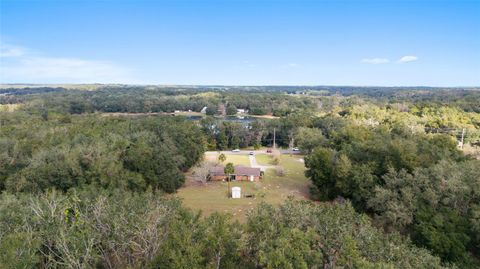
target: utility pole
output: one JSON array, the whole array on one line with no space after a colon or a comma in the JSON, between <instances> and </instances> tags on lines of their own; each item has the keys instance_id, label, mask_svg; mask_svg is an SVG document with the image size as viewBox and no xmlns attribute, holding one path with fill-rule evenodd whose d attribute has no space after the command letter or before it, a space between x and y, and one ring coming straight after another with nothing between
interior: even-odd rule
<instances>
[{"instance_id":1,"label":"utility pole","mask_svg":"<svg viewBox=\"0 0 480 269\"><path fill-rule=\"evenodd\" d=\"M231 198L230 191L230 176L228 176L227 181L227 194L228 198Z\"/></svg>"},{"instance_id":2,"label":"utility pole","mask_svg":"<svg viewBox=\"0 0 480 269\"><path fill-rule=\"evenodd\" d=\"M274 128L273 131L273 148L276 149L276 128Z\"/></svg>"},{"instance_id":3,"label":"utility pole","mask_svg":"<svg viewBox=\"0 0 480 269\"><path fill-rule=\"evenodd\" d=\"M464 142L465 128L462 128L461 143L460 141L461 145L460 143L461 149L463 149Z\"/></svg>"}]
</instances>

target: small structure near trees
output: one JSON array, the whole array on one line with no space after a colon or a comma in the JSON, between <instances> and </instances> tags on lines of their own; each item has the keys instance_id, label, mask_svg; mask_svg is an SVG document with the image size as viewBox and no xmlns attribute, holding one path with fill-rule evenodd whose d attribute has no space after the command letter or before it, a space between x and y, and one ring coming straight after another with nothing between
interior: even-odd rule
<instances>
[{"instance_id":1,"label":"small structure near trees","mask_svg":"<svg viewBox=\"0 0 480 269\"><path fill-rule=\"evenodd\" d=\"M231 198L236 199L242 198L241 197L241 188L237 186L231 188Z\"/></svg>"}]
</instances>

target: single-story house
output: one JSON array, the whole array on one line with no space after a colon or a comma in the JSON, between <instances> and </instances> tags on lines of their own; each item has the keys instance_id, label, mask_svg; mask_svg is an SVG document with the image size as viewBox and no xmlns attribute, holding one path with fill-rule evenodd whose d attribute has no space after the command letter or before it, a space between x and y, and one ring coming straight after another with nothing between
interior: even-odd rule
<instances>
[{"instance_id":1,"label":"single-story house","mask_svg":"<svg viewBox=\"0 0 480 269\"><path fill-rule=\"evenodd\" d=\"M234 167L234 173L230 175L226 175L224 171L224 166L216 166L210 169L208 179L214 181L230 179L232 181L259 181L263 173L261 172L260 168L254 168L250 167L240 166L239 165Z\"/></svg>"}]
</instances>

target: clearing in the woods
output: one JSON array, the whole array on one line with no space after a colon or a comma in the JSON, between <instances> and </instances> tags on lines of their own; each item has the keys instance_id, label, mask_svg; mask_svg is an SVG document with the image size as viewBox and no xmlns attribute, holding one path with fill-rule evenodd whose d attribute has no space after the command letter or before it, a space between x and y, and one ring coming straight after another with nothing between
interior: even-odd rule
<instances>
[{"instance_id":1,"label":"clearing in the woods","mask_svg":"<svg viewBox=\"0 0 480 269\"><path fill-rule=\"evenodd\" d=\"M254 208L258 204L262 202L267 202L273 204L279 204L290 196L300 199L308 199L310 182L304 175L305 168L302 155L294 155L282 154L279 166L283 168L283 176L278 175L275 168L267 169L262 179L258 182L228 182L210 181L204 184L196 181L188 175L186 185L178 190L177 196L181 198L185 206L195 210L200 210L206 215L217 212L229 213L233 215L234 219L245 220L246 213ZM227 159L225 163L231 162L236 165L250 166L249 156L246 154L225 153ZM263 154L255 154L256 159L258 164L272 167L271 155ZM241 187L242 199L233 199L228 197L228 187L234 187L235 186ZM215 161L218 155L218 152L207 152L205 159ZM252 198L244 198L244 195L252 195Z\"/></svg>"}]
</instances>

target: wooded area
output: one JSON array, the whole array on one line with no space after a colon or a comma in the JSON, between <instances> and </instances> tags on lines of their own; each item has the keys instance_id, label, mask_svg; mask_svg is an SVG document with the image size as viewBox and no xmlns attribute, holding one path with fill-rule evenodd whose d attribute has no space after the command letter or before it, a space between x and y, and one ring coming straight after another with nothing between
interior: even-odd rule
<instances>
[{"instance_id":1,"label":"wooded area","mask_svg":"<svg viewBox=\"0 0 480 269\"><path fill-rule=\"evenodd\" d=\"M0 225L0 268L91 268L380 268L473 268L479 266L480 246L480 164L478 147L480 143L480 91L472 89L308 87L124 87L105 86L92 90L55 88L7 88L0 91ZM272 147L274 135L277 146L288 148L296 146L305 154L306 175L312 181L311 198L322 202L288 201L278 208L264 203L248 216L246 223L233 222L230 215L220 212L206 217L182 206L182 202L169 196L184 184L186 171L201 161L205 150ZM215 110L221 103L232 115L239 107L254 115L274 115L280 118L266 119L259 118L246 122L228 121ZM181 116L139 114L107 117L106 112L141 113L187 111L199 112L205 107L216 108L197 119ZM7 104L14 104L15 108L1 109Z\"/></svg>"}]
</instances>

